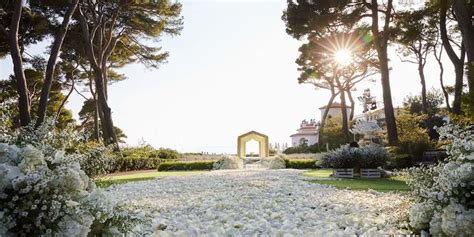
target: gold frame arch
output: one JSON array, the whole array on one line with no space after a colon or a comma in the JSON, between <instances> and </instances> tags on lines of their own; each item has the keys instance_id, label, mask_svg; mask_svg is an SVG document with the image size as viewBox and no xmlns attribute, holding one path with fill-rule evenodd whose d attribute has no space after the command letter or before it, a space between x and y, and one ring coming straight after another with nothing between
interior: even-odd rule
<instances>
[{"instance_id":1,"label":"gold frame arch","mask_svg":"<svg viewBox=\"0 0 474 237\"><path fill-rule=\"evenodd\" d=\"M261 133L259 133L255 131L251 131L249 132L238 136L238 146L237 153L238 157L244 158L246 155L246 143L251 140L256 140L259 144L259 157L268 157L269 155L269 141L268 136Z\"/></svg>"}]
</instances>

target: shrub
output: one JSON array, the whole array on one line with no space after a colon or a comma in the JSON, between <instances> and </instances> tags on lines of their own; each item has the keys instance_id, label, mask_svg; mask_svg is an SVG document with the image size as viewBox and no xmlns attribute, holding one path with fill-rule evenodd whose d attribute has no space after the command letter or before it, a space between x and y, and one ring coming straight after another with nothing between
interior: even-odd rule
<instances>
[{"instance_id":1,"label":"shrub","mask_svg":"<svg viewBox=\"0 0 474 237\"><path fill-rule=\"evenodd\" d=\"M116 172L140 170L152 169L156 169L160 166L161 160L156 158L144 158L122 157L118 157L120 158L115 158L114 165L113 169L110 170L110 172Z\"/></svg>"},{"instance_id":2,"label":"shrub","mask_svg":"<svg viewBox=\"0 0 474 237\"><path fill-rule=\"evenodd\" d=\"M176 159L180 158L180 154L175 150L167 148L162 148L156 149L149 145L143 145L145 146L132 147L128 147L124 148L121 152L121 156L129 158L149 158L170 159Z\"/></svg>"},{"instance_id":3,"label":"shrub","mask_svg":"<svg viewBox=\"0 0 474 237\"><path fill-rule=\"evenodd\" d=\"M370 145L363 147L359 148L359 166L362 168L375 168L383 166L387 161L389 159L389 155L387 151L381 146L377 145Z\"/></svg>"},{"instance_id":4,"label":"shrub","mask_svg":"<svg viewBox=\"0 0 474 237\"><path fill-rule=\"evenodd\" d=\"M76 145L77 153L81 154L80 164L83 171L91 178L102 176L115 170L116 164L116 160L111 149L100 144L95 142L87 142Z\"/></svg>"},{"instance_id":5,"label":"shrub","mask_svg":"<svg viewBox=\"0 0 474 237\"><path fill-rule=\"evenodd\" d=\"M234 156L225 156L220 159L213 164L213 169L217 170L224 169L239 169L243 168L244 164L244 160L238 157Z\"/></svg>"},{"instance_id":6,"label":"shrub","mask_svg":"<svg viewBox=\"0 0 474 237\"><path fill-rule=\"evenodd\" d=\"M413 159L412 155L408 154L393 154L389 159L385 167L387 169L401 169L408 168L413 166Z\"/></svg>"},{"instance_id":7,"label":"shrub","mask_svg":"<svg viewBox=\"0 0 474 237\"><path fill-rule=\"evenodd\" d=\"M286 158L285 163L286 168L293 169L312 169L321 168L316 164L316 160L308 159L287 159Z\"/></svg>"},{"instance_id":8,"label":"shrub","mask_svg":"<svg viewBox=\"0 0 474 237\"><path fill-rule=\"evenodd\" d=\"M474 236L474 208L473 204L474 180L474 142L474 134L472 130L453 125L447 125L437 130L441 138L448 139L451 143L446 146L449 159L435 166L429 167L420 167L412 168L408 170L409 177L408 182L409 186L413 189L412 194L415 203L409 211L410 225L415 229L419 231L429 231L430 235L435 236Z\"/></svg>"},{"instance_id":9,"label":"shrub","mask_svg":"<svg viewBox=\"0 0 474 237\"><path fill-rule=\"evenodd\" d=\"M285 162L286 155L283 155L281 154L274 157L270 157L262 158L261 161L262 166L269 169L283 169L286 167Z\"/></svg>"},{"instance_id":10,"label":"shrub","mask_svg":"<svg viewBox=\"0 0 474 237\"><path fill-rule=\"evenodd\" d=\"M327 168L353 168L357 166L359 161L360 153L358 148L352 148L348 146L344 146L337 149L330 151L323 155L319 163L322 167Z\"/></svg>"},{"instance_id":11,"label":"shrub","mask_svg":"<svg viewBox=\"0 0 474 237\"><path fill-rule=\"evenodd\" d=\"M320 144L324 146L325 148L326 144L329 144L329 149L335 149L346 143L343 132L342 127L342 118L339 116L336 117L328 118L326 121L325 125L320 131Z\"/></svg>"},{"instance_id":12,"label":"shrub","mask_svg":"<svg viewBox=\"0 0 474 237\"><path fill-rule=\"evenodd\" d=\"M303 144L296 147L290 147L284 150L283 153L285 154L289 154L308 153L320 153L321 151L320 147L319 149L319 144L314 144L309 146L305 144Z\"/></svg>"},{"instance_id":13,"label":"shrub","mask_svg":"<svg viewBox=\"0 0 474 237\"><path fill-rule=\"evenodd\" d=\"M213 167L214 161L201 161L185 162L175 161L171 161L169 162L165 162L161 163L158 167L158 171L182 170L188 171L193 170L209 170L213 169Z\"/></svg>"},{"instance_id":14,"label":"shrub","mask_svg":"<svg viewBox=\"0 0 474 237\"><path fill-rule=\"evenodd\" d=\"M420 123L427 117L425 116L418 116L410 114L402 114L397 117L397 129L399 136L399 142L395 152L399 154L410 154L416 157L421 157L424 151L430 150L434 147L430 140L427 130L420 127Z\"/></svg>"}]
</instances>

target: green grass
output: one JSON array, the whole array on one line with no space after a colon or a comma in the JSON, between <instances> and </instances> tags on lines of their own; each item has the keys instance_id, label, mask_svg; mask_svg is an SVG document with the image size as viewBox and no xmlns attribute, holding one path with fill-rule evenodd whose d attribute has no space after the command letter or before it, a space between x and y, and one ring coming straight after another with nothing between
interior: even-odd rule
<instances>
[{"instance_id":1,"label":"green grass","mask_svg":"<svg viewBox=\"0 0 474 237\"><path fill-rule=\"evenodd\" d=\"M375 179L360 178L356 177L356 178L333 179L321 180L309 180L309 182L330 185L334 186L339 189L362 190L368 190L370 189L381 192L390 192L388 191L405 192L410 191L410 189L402 177L379 178ZM320 169L306 172L303 175L307 177L316 178L329 178L333 171L329 169Z\"/></svg>"},{"instance_id":2,"label":"green grass","mask_svg":"<svg viewBox=\"0 0 474 237\"><path fill-rule=\"evenodd\" d=\"M144 181L153 179L159 177L182 176L207 173L209 171L164 171L160 172L154 171L149 171L151 172L132 174L128 175L112 176L104 177L96 181L97 186L104 188L111 186L113 184L120 184L130 182Z\"/></svg>"}]
</instances>

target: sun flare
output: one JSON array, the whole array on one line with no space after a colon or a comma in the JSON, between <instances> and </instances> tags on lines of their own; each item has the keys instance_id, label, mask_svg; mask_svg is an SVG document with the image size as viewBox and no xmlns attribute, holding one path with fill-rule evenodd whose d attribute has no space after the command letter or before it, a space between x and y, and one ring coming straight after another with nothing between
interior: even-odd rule
<instances>
[{"instance_id":1,"label":"sun flare","mask_svg":"<svg viewBox=\"0 0 474 237\"><path fill-rule=\"evenodd\" d=\"M352 59L352 55L350 50L346 49L340 49L336 51L334 55L334 60L339 64L343 66L345 66L351 63Z\"/></svg>"}]
</instances>

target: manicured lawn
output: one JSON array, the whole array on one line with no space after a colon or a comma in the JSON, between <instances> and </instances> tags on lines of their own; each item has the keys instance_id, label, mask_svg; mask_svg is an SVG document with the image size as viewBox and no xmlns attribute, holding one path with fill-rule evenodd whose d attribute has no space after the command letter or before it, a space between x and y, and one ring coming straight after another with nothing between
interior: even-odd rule
<instances>
[{"instance_id":1,"label":"manicured lawn","mask_svg":"<svg viewBox=\"0 0 474 237\"><path fill-rule=\"evenodd\" d=\"M127 174L115 176L107 176L100 179L96 181L97 186L105 188L113 184L119 184L123 183L148 180L159 177L180 176L190 175L201 174L207 173L209 171L163 171L159 172L155 171L147 172L127 175Z\"/></svg>"},{"instance_id":2,"label":"manicured lawn","mask_svg":"<svg viewBox=\"0 0 474 237\"><path fill-rule=\"evenodd\" d=\"M322 180L310 180L310 182L335 186L335 187L340 189L363 190L367 190L372 189L381 192L387 192L391 191L404 192L409 191L410 189L403 179L403 177L395 177L374 179L358 178L358 177L350 179L323 179L326 178L331 178L332 170L328 169L320 169L306 172L302 175L309 177L321 179Z\"/></svg>"}]
</instances>

